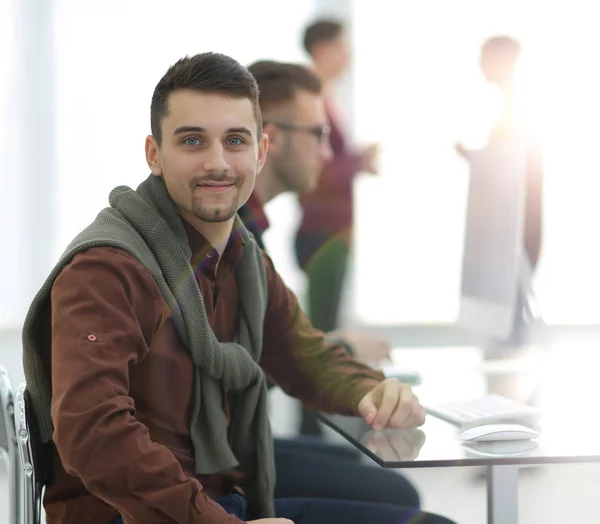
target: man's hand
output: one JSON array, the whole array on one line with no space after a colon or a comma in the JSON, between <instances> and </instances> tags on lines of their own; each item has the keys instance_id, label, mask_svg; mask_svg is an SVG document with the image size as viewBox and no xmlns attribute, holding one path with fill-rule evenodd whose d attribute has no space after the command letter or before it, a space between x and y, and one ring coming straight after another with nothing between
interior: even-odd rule
<instances>
[{"instance_id":1,"label":"man's hand","mask_svg":"<svg viewBox=\"0 0 600 524\"><path fill-rule=\"evenodd\" d=\"M398 428L402 429L420 427L425 422L425 410L420 404L417 397L413 394L410 386L402 383L394 378L388 378L379 384L362 398L358 405L358 411L365 421L376 430L387 428Z\"/></svg>"},{"instance_id":2,"label":"man's hand","mask_svg":"<svg viewBox=\"0 0 600 524\"><path fill-rule=\"evenodd\" d=\"M380 148L379 144L373 144L363 149L361 157L361 170L367 172L371 174L377 174L379 171L378 161L379 159L379 152Z\"/></svg>"},{"instance_id":3,"label":"man's hand","mask_svg":"<svg viewBox=\"0 0 600 524\"><path fill-rule=\"evenodd\" d=\"M470 154L470 150L465 147L462 143L456 143L455 145L455 149L458 154L464 158L468 158L469 154Z\"/></svg>"},{"instance_id":4,"label":"man's hand","mask_svg":"<svg viewBox=\"0 0 600 524\"><path fill-rule=\"evenodd\" d=\"M251 521L247 521L247 524L294 524L294 522L288 519L282 518L266 518L264 519L260 519Z\"/></svg>"},{"instance_id":5,"label":"man's hand","mask_svg":"<svg viewBox=\"0 0 600 524\"><path fill-rule=\"evenodd\" d=\"M348 343L352 347L356 359L364 363L372 365L376 365L383 361L390 358L390 344L384 339L377 336L365 333L341 330L337 330L328 334L330 337L342 339Z\"/></svg>"}]
</instances>

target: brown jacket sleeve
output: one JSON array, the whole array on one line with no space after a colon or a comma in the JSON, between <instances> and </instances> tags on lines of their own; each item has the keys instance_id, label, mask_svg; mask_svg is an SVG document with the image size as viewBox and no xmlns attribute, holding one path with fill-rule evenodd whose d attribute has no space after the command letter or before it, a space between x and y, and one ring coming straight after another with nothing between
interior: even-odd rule
<instances>
[{"instance_id":1,"label":"brown jacket sleeve","mask_svg":"<svg viewBox=\"0 0 600 524\"><path fill-rule=\"evenodd\" d=\"M276 271L268 255L263 254L267 271L268 289L268 302L265 320L263 351L260 363L269 379L283 389L286 393L299 399L310 408L325 412L349 415L358 415L358 404L361 398L385 378L382 374L360 363L349 356L343 347L326 343L324 333L313 328L309 320L300 308L296 297L286 286Z\"/></svg>"},{"instance_id":2,"label":"brown jacket sleeve","mask_svg":"<svg viewBox=\"0 0 600 524\"><path fill-rule=\"evenodd\" d=\"M61 460L67 472L80 478L90 492L119 511L127 523L240 523L239 519L230 515L203 493L201 483L185 475L178 461L169 449L151 440L147 428L136 419L134 399L129 396L129 370L148 353L154 333L162 320L162 301L157 287L144 267L127 254L108 248L94 248L76 256L57 278L52 291L52 420L55 428L54 439Z\"/></svg>"}]
</instances>

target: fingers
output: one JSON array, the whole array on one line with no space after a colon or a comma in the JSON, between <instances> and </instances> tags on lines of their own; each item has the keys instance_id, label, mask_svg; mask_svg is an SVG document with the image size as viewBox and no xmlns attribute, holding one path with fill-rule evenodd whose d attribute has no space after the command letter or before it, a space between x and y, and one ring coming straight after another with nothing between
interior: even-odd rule
<instances>
[{"instance_id":1,"label":"fingers","mask_svg":"<svg viewBox=\"0 0 600 524\"><path fill-rule=\"evenodd\" d=\"M409 420L409 427L414 428L421 426L425 423L426 417L426 411L424 407L419 404L416 409L411 416Z\"/></svg>"},{"instance_id":2,"label":"fingers","mask_svg":"<svg viewBox=\"0 0 600 524\"><path fill-rule=\"evenodd\" d=\"M418 407L410 416L406 418L401 427L401 428L406 429L413 429L423 425L425 421L426 414L424 409L422 407ZM398 426L392 426L395 427L400 427Z\"/></svg>"},{"instance_id":3,"label":"fingers","mask_svg":"<svg viewBox=\"0 0 600 524\"><path fill-rule=\"evenodd\" d=\"M380 385L381 391L381 396L378 410L373 423L373 428L377 430L381 429L387 426L390 421L390 419L395 413L401 400L401 383L394 379L387 379Z\"/></svg>"},{"instance_id":4,"label":"fingers","mask_svg":"<svg viewBox=\"0 0 600 524\"><path fill-rule=\"evenodd\" d=\"M384 381L366 395L359 403L358 410L360 414L368 424L372 425L373 429L378 430L385 428L415 428L424 424L426 412L420 404L418 398L414 395L410 386L392 378Z\"/></svg>"},{"instance_id":5,"label":"fingers","mask_svg":"<svg viewBox=\"0 0 600 524\"><path fill-rule=\"evenodd\" d=\"M410 429L418 427L424 424L426 415L426 411L420 404L418 397L413 393L412 396L412 402L409 415L405 419L402 424L402 426L392 426L395 427L410 428Z\"/></svg>"},{"instance_id":6,"label":"fingers","mask_svg":"<svg viewBox=\"0 0 600 524\"><path fill-rule=\"evenodd\" d=\"M359 414L362 416L366 423L372 425L374 422L378 411L376 406L373 400L373 396L372 392L364 396L359 403L358 408Z\"/></svg>"},{"instance_id":7,"label":"fingers","mask_svg":"<svg viewBox=\"0 0 600 524\"><path fill-rule=\"evenodd\" d=\"M413 394L411 387L406 384L399 383L400 389L400 398L394 412L387 423L387 427L404 429L415 428L424 424L426 414L424 409L420 404L417 396Z\"/></svg>"},{"instance_id":8,"label":"fingers","mask_svg":"<svg viewBox=\"0 0 600 524\"><path fill-rule=\"evenodd\" d=\"M413 412L415 408L415 402L412 390L409 385L400 383L399 383L399 399L395 410L392 414L388 422L388 427L399 428L404 428L411 427L410 423L407 423L413 415Z\"/></svg>"}]
</instances>

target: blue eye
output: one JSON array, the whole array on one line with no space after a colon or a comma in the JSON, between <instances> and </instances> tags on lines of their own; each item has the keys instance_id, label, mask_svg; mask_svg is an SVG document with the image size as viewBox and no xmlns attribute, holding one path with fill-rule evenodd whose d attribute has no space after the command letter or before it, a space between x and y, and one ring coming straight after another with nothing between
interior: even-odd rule
<instances>
[{"instance_id":1,"label":"blue eye","mask_svg":"<svg viewBox=\"0 0 600 524\"><path fill-rule=\"evenodd\" d=\"M200 145L200 141L198 138L194 137L189 137L183 140L183 142L187 145L194 146Z\"/></svg>"},{"instance_id":2,"label":"blue eye","mask_svg":"<svg viewBox=\"0 0 600 524\"><path fill-rule=\"evenodd\" d=\"M232 137L228 139L228 144L231 145L237 146L238 145L242 145L243 143L242 139L238 137Z\"/></svg>"}]
</instances>

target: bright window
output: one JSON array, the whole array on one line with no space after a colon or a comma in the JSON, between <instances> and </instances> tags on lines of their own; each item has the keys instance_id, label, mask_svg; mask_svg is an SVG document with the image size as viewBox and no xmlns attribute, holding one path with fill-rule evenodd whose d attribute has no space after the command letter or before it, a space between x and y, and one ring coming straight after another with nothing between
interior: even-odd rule
<instances>
[{"instance_id":1,"label":"bright window","mask_svg":"<svg viewBox=\"0 0 600 524\"><path fill-rule=\"evenodd\" d=\"M369 323L405 324L416 323L452 323L458 313L462 243L467 184L467 167L454 153L454 144L459 140L472 148L482 145L498 108L498 98L478 72L479 45L492 34L512 34L521 40L524 48L518 79L521 103L544 148L546 168L542 257L534 285L545 321L550 324L590 324L600 322L600 250L598 243L600 172L600 127L600 77L596 65L600 39L595 22L595 4L581 0L551 3L540 0L457 0L453 2L426 1L394 4L394 16L381 16L391 8L384 1L354 2L355 58L355 127L358 141L379 141L383 147L382 176L357 182L355 309L358 318Z\"/></svg>"}]
</instances>

